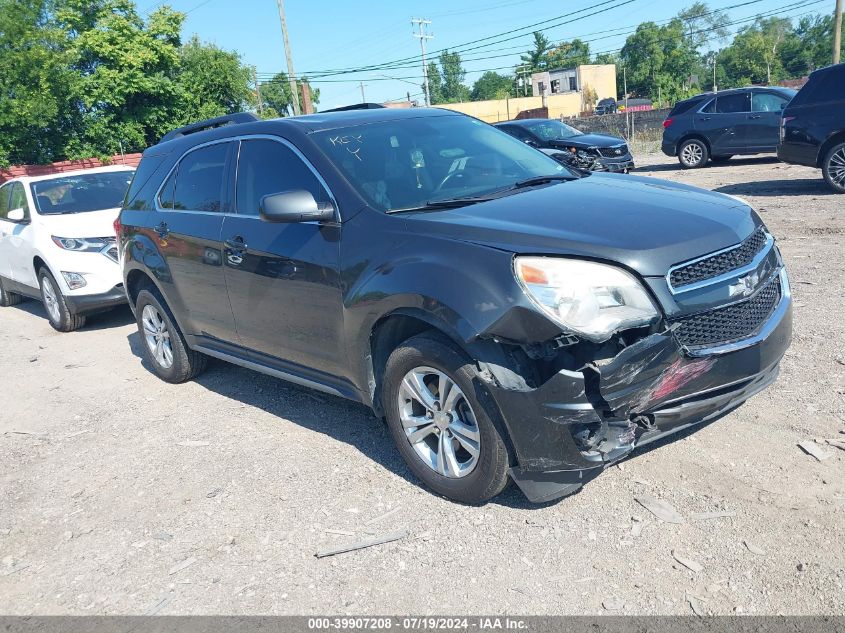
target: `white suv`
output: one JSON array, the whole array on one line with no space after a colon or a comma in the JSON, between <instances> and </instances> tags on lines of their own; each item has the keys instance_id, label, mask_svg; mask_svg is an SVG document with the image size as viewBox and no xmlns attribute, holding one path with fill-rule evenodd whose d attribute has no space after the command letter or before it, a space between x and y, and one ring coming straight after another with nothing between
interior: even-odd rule
<instances>
[{"instance_id":1,"label":"white suv","mask_svg":"<svg viewBox=\"0 0 845 633\"><path fill-rule=\"evenodd\" d=\"M135 170L125 166L112 166L33 177L19 177L0 185L0 306L16 305L24 297L41 298L51 324L57 331L68 332L83 327L87 315L105 310L126 301L115 243L114 223Z\"/></svg>"}]
</instances>

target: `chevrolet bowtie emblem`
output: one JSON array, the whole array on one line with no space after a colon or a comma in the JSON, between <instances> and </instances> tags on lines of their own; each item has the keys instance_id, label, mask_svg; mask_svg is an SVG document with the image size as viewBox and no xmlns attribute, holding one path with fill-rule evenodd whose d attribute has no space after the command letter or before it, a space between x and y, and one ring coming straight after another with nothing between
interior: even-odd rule
<instances>
[{"instance_id":1,"label":"chevrolet bowtie emblem","mask_svg":"<svg viewBox=\"0 0 845 633\"><path fill-rule=\"evenodd\" d=\"M759 274L755 272L738 279L736 283L729 285L729 299L738 296L748 296L753 293L759 282Z\"/></svg>"}]
</instances>

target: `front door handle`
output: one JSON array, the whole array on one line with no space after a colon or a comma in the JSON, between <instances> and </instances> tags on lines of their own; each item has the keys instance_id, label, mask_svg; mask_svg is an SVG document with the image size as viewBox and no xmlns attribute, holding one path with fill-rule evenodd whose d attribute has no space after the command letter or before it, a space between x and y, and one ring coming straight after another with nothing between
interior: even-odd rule
<instances>
[{"instance_id":1,"label":"front door handle","mask_svg":"<svg viewBox=\"0 0 845 633\"><path fill-rule=\"evenodd\" d=\"M752 115L748 118L753 119L761 119L762 117L762 115Z\"/></svg>"},{"instance_id":2,"label":"front door handle","mask_svg":"<svg viewBox=\"0 0 845 633\"><path fill-rule=\"evenodd\" d=\"M232 250L239 251L243 251L247 249L247 245L244 241L243 237L239 236L234 236L234 237L227 239L224 243L226 247Z\"/></svg>"},{"instance_id":3,"label":"front door handle","mask_svg":"<svg viewBox=\"0 0 845 633\"><path fill-rule=\"evenodd\" d=\"M165 239L169 234L169 230L168 226L166 222L162 221L156 228L156 232L161 239Z\"/></svg>"}]
</instances>

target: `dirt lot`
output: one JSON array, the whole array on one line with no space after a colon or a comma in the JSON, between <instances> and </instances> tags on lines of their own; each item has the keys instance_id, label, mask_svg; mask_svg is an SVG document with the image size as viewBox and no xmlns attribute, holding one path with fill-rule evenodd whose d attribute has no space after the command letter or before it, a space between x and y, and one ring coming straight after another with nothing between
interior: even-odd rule
<instances>
[{"instance_id":1,"label":"dirt lot","mask_svg":"<svg viewBox=\"0 0 845 633\"><path fill-rule=\"evenodd\" d=\"M829 194L815 170L782 165L768 158L740 160L694 172L678 172L677 163L658 154L641 159L641 174L686 182L748 198L778 237L791 273L796 301L796 332L777 384L730 415L678 441L636 454L568 499L541 507L528 505L515 487L484 507L462 507L419 488L399 458L382 424L362 407L219 362L195 382L175 387L159 381L140 362L138 337L128 309L95 319L81 332L62 335L52 331L36 301L0 311L0 371L4 390L0 429L0 614L288 614L337 613L688 614L692 613L845 614L845 451L827 446L828 460L818 461L797 447L799 440L845 437L845 300L845 198ZM404 529L409 536L392 543L328 558L313 556L321 548ZM644 493L665 500L687 518L681 525L662 523L634 500ZM731 514L707 520L698 513Z\"/></svg>"}]
</instances>

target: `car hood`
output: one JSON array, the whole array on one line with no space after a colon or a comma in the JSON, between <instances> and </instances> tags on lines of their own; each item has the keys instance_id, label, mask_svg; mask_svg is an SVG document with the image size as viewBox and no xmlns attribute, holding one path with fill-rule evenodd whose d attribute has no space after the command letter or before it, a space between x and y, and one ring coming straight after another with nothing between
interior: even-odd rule
<instances>
[{"instance_id":1,"label":"car hood","mask_svg":"<svg viewBox=\"0 0 845 633\"><path fill-rule=\"evenodd\" d=\"M761 221L750 208L735 198L693 187L652 178L596 173L577 180L567 181L456 209L414 213L407 216L409 231L479 244L519 254L566 255L617 262L645 276L664 276L672 265L737 244L751 233Z\"/></svg>"},{"instance_id":2,"label":"car hood","mask_svg":"<svg viewBox=\"0 0 845 633\"><path fill-rule=\"evenodd\" d=\"M58 215L40 215L40 222L50 231L51 235L59 237L114 237L115 233L113 224L119 213L119 208Z\"/></svg>"},{"instance_id":3,"label":"car hood","mask_svg":"<svg viewBox=\"0 0 845 633\"><path fill-rule=\"evenodd\" d=\"M564 140L550 141L549 146L562 148L575 147L579 148L600 147L604 148L609 147L613 147L625 143L624 139L607 135L599 134L582 134Z\"/></svg>"}]
</instances>

